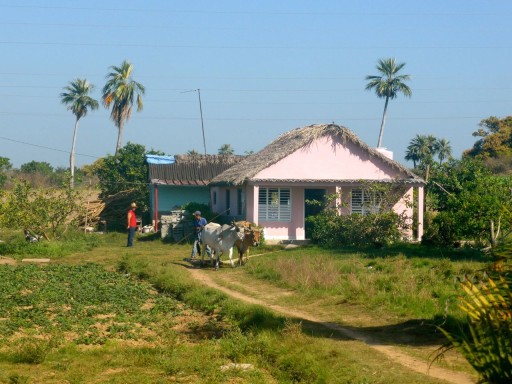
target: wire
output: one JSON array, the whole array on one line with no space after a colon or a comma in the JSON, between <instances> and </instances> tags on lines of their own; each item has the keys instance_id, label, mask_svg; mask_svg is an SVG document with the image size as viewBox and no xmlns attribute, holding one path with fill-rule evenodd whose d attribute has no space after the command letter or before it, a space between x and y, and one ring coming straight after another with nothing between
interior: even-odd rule
<instances>
[{"instance_id":1,"label":"wire","mask_svg":"<svg viewBox=\"0 0 512 384\"><path fill-rule=\"evenodd\" d=\"M275 121L279 122L284 121L308 121L312 120L319 121L332 121L333 119L339 121L380 121L382 117L325 117L321 118L315 117L278 118L274 117L270 118L251 118L245 117L241 118L233 117L212 117L204 119L208 121L261 121L268 122ZM388 117L388 120L398 121L425 120L438 120L479 119L486 118L481 116L429 116L427 117ZM170 120L195 121L200 119L200 117L193 117L157 116L153 116L142 115L137 116L137 120ZM23 113L1 112L0 110L0 115L13 115L31 117L45 117L64 116L64 114L34 113ZM104 118L103 116L91 115L91 118Z\"/></svg>"},{"instance_id":2,"label":"wire","mask_svg":"<svg viewBox=\"0 0 512 384\"><path fill-rule=\"evenodd\" d=\"M418 12L346 12L324 11L292 11L288 10L274 11L246 11L204 10L187 10L154 8L150 9L146 8L110 8L88 7L60 6L22 5L0 5L1 8L28 9L63 10L84 11L117 12L144 13L161 13L184 14L220 14L243 15L285 15L308 16L316 15L321 16L353 16L358 15L366 17L371 16L389 16L393 17L402 16L418 16ZM476 16L480 17L487 16L505 16L510 15L510 12L491 12L487 13L473 12L422 12L420 16L430 16L434 17L447 16Z\"/></svg>"},{"instance_id":3,"label":"wire","mask_svg":"<svg viewBox=\"0 0 512 384\"><path fill-rule=\"evenodd\" d=\"M69 154L71 153L70 151L49 147L31 143L26 142L13 139L1 136L0 135L0 139L30 146L46 149L58 152L61 152ZM74 154L76 155L98 159L101 157L96 156L78 153Z\"/></svg>"},{"instance_id":4,"label":"wire","mask_svg":"<svg viewBox=\"0 0 512 384\"><path fill-rule=\"evenodd\" d=\"M507 50L512 48L511 46L419 46L329 46L321 46L317 45L307 46L278 45L270 46L265 45L257 46L229 45L219 45L219 46L175 44L158 44L136 43L89 43L67 42L42 42L20 41L0 41L0 44L9 45L24 45L57 46L72 46L77 47L81 46L92 47L106 47L151 48L175 48L198 49L273 49L282 50L286 49L313 50L347 50L351 49L358 50L365 50L369 49L373 50L382 49L394 50L399 49L471 49L471 50L478 49Z\"/></svg>"}]
</instances>

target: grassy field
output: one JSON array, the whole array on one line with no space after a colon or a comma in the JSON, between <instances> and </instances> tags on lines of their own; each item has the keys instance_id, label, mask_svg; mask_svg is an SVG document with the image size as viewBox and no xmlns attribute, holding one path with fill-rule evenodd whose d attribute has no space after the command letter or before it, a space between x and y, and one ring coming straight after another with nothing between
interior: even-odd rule
<instances>
[{"instance_id":1,"label":"grassy field","mask_svg":"<svg viewBox=\"0 0 512 384\"><path fill-rule=\"evenodd\" d=\"M133 249L124 248L125 236L117 234L76 238L60 244L26 244L10 234L0 232L0 236L8 241L0 246L1 255L15 260L0 266L0 383L9 383L362 383L436 383L440 381L396 365L361 342L334 337L331 332L317 328L313 334L308 326L275 314L264 308L235 301L192 280L188 271L190 264L183 259L190 254L190 245L171 245L141 237ZM334 252L312 247L254 257L243 269L222 268L218 275L262 280L291 290L295 293L282 299L292 305L316 305L320 311L347 313L360 320L358 326L373 327L397 324L396 319L405 324L442 321L446 305L456 292L452 279L456 274L471 273L484 265L478 254L464 252L424 254L425 250L417 247L364 252L351 250ZM20 259L34 256L52 258L48 266L25 265ZM231 363L248 363L253 368L248 370L220 368ZM432 327L415 331L426 334L432 331ZM350 318L339 315L341 323Z\"/></svg>"}]
</instances>

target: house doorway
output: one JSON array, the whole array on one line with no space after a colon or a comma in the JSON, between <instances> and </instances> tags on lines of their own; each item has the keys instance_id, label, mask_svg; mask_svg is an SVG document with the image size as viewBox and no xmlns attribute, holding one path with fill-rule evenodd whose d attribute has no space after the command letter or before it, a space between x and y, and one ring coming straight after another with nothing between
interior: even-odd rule
<instances>
[{"instance_id":1,"label":"house doorway","mask_svg":"<svg viewBox=\"0 0 512 384\"><path fill-rule=\"evenodd\" d=\"M305 235L306 239L310 239L310 232L311 228L306 219L310 216L316 215L322 212L325 204L326 189L304 189L304 198L305 228Z\"/></svg>"}]
</instances>

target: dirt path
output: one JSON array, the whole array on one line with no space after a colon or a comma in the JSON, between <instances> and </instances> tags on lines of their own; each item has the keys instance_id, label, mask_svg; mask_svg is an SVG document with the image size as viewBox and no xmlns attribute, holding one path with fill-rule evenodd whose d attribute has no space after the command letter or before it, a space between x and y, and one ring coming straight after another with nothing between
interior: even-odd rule
<instances>
[{"instance_id":1,"label":"dirt path","mask_svg":"<svg viewBox=\"0 0 512 384\"><path fill-rule=\"evenodd\" d=\"M381 344L374 338L368 334L343 327L326 319L321 318L317 315L313 315L304 311L292 309L278 305L273 304L266 298L272 296L273 292L267 291L267 296L260 298L255 298L229 288L220 285L213 280L210 275L211 270L190 269L192 277L203 284L212 288L219 290L236 299L249 303L263 306L283 315L300 319L319 324L342 335L365 343L372 348L386 355L389 359L410 369L423 374L455 384L471 384L475 382L470 375L460 372L453 371L440 367L433 366L429 368L428 363L417 358L405 354L396 347ZM267 288L275 291L276 295L283 294L284 290L269 285Z\"/></svg>"}]
</instances>

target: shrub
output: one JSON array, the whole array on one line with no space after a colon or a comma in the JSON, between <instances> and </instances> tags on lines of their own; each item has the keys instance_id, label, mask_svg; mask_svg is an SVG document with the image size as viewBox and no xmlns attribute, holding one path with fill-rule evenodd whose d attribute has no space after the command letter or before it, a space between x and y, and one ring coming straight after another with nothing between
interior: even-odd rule
<instances>
[{"instance_id":1,"label":"shrub","mask_svg":"<svg viewBox=\"0 0 512 384\"><path fill-rule=\"evenodd\" d=\"M402 237L401 230L406 228L405 220L402 216L392 212L384 212L364 215L354 214L348 216L338 215L332 213L324 214L308 217L307 220L311 229L311 238L314 242L327 247L333 247L351 245L359 246L366 245L384 245L395 242L400 241Z\"/></svg>"},{"instance_id":2,"label":"shrub","mask_svg":"<svg viewBox=\"0 0 512 384\"><path fill-rule=\"evenodd\" d=\"M207 221L209 221L213 219L216 215L210 208L208 204L201 203L195 202L190 202L182 206L184 210L191 215L196 211L200 211L202 216L203 217L207 219Z\"/></svg>"},{"instance_id":3,"label":"shrub","mask_svg":"<svg viewBox=\"0 0 512 384\"><path fill-rule=\"evenodd\" d=\"M455 219L453 217L449 212L440 212L434 216L431 222L426 229L422 239L422 244L429 245L437 245L442 246L453 245L457 239L457 231Z\"/></svg>"},{"instance_id":4,"label":"shrub","mask_svg":"<svg viewBox=\"0 0 512 384\"><path fill-rule=\"evenodd\" d=\"M11 356L13 362L17 363L38 364L43 363L51 349L51 345L47 340L31 338L21 338L17 343Z\"/></svg>"}]
</instances>

